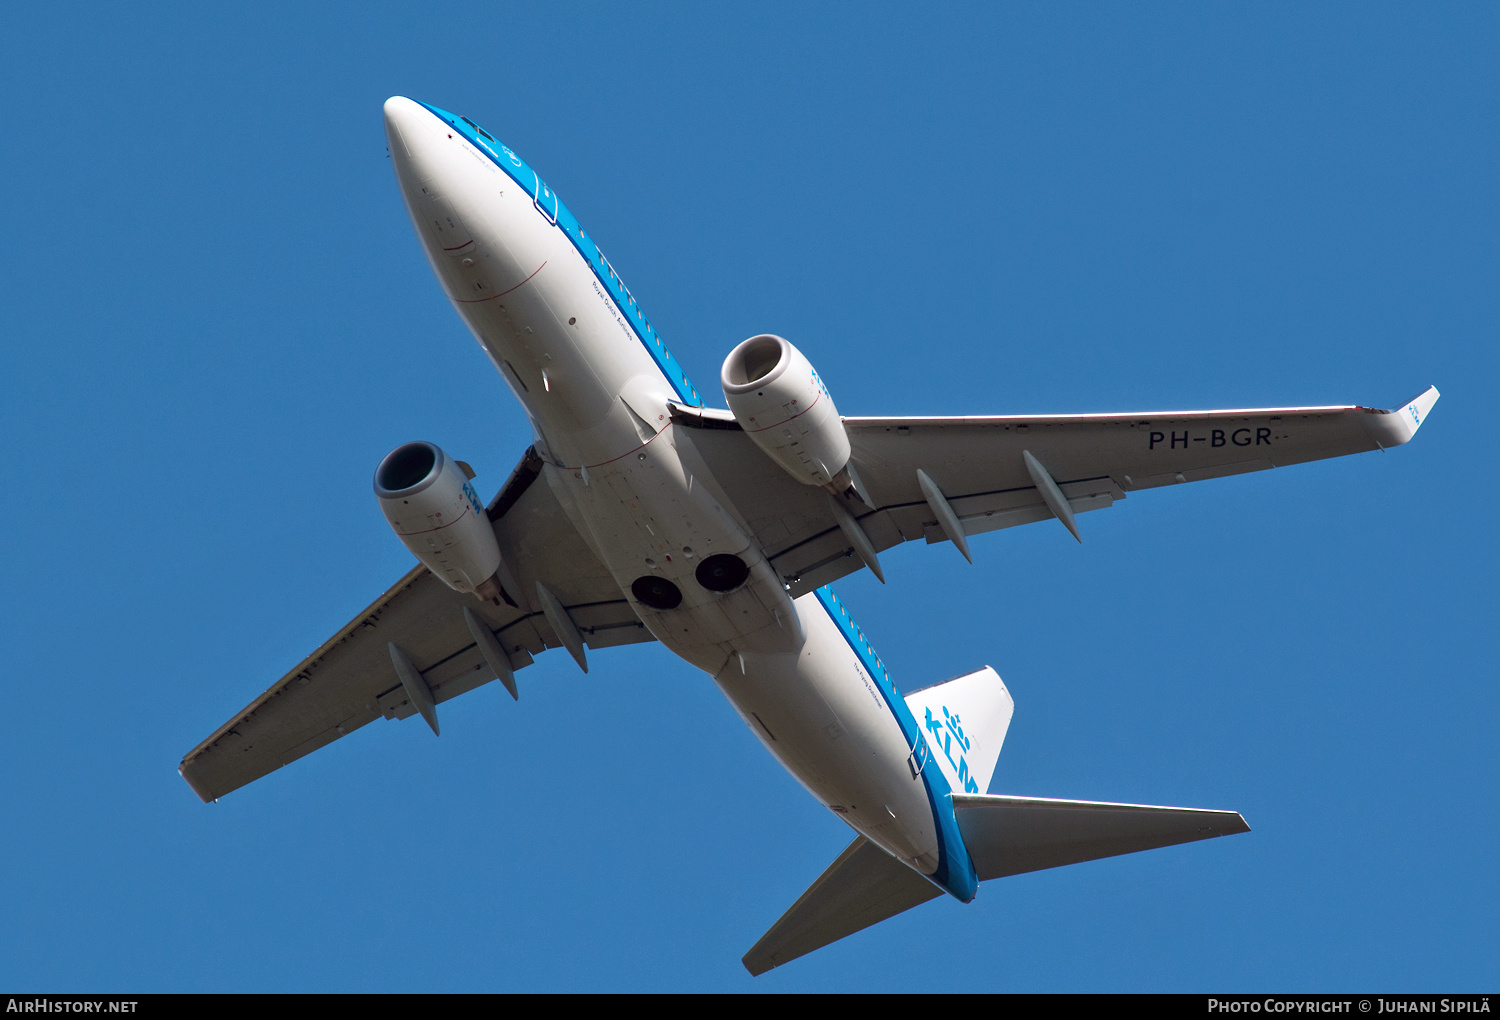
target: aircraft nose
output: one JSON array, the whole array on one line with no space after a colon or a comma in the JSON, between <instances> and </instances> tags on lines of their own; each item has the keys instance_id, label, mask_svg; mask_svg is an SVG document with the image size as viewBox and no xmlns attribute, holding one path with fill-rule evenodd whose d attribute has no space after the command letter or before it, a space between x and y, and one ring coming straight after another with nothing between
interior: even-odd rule
<instances>
[{"instance_id":1,"label":"aircraft nose","mask_svg":"<svg viewBox=\"0 0 1500 1020\"><path fill-rule=\"evenodd\" d=\"M434 117L419 104L405 97L393 96L384 103L383 112L388 141L393 158L416 157L430 142L437 125Z\"/></svg>"}]
</instances>

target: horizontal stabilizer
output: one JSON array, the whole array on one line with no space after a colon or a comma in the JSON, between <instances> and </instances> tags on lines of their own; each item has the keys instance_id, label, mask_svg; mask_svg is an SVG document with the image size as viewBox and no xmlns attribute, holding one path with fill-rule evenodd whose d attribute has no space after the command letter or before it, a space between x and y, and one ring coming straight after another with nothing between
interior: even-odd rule
<instances>
[{"instance_id":1,"label":"horizontal stabilizer","mask_svg":"<svg viewBox=\"0 0 1500 1020\"><path fill-rule=\"evenodd\" d=\"M954 794L953 799L959 828L981 881L1220 836L1246 832L1250 829L1238 812L1171 807L1002 796Z\"/></svg>"},{"instance_id":2,"label":"horizontal stabilizer","mask_svg":"<svg viewBox=\"0 0 1500 1020\"><path fill-rule=\"evenodd\" d=\"M750 950L741 960L752 976L756 976L940 895L940 889L862 836L857 838Z\"/></svg>"}]
</instances>

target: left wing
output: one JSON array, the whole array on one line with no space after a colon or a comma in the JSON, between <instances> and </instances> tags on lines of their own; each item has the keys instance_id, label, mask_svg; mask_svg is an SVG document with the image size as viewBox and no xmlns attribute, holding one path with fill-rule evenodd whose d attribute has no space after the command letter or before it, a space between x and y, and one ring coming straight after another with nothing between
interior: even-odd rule
<instances>
[{"instance_id":1,"label":"left wing","mask_svg":"<svg viewBox=\"0 0 1500 1020\"><path fill-rule=\"evenodd\" d=\"M566 645L573 637L558 634L535 592L539 581L554 595L581 642L592 649L652 639L606 569L576 531L543 476L550 469L529 449L488 510L516 591L507 591L517 604L496 606L453 590L419 564L307 658L185 756L179 772L204 802L216 799L379 718L402 719L417 713L388 648L396 643L420 677L435 705L495 679L464 617L467 608L493 633L513 670L529 665L545 648Z\"/></svg>"},{"instance_id":2,"label":"left wing","mask_svg":"<svg viewBox=\"0 0 1500 1020\"><path fill-rule=\"evenodd\" d=\"M993 530L1058 517L1077 535L1074 514L1110 506L1129 491L1224 476L1401 445L1413 436L1439 396L1431 387L1400 408L1389 410L1347 406L1044 416L843 419L856 469L872 505L850 496L839 501L875 553L916 538L933 543ZM825 490L796 481L756 446L727 412L673 405L673 422L682 426L675 441L686 462L754 534L795 597L867 565L856 536L836 518Z\"/></svg>"}]
</instances>

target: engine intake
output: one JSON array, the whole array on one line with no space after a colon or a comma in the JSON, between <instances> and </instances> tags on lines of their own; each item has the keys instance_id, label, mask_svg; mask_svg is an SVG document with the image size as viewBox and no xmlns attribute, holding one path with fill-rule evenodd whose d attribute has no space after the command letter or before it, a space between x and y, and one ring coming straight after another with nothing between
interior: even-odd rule
<instances>
[{"instance_id":1,"label":"engine intake","mask_svg":"<svg viewBox=\"0 0 1500 1020\"><path fill-rule=\"evenodd\" d=\"M500 595L496 573L501 563L501 554L485 508L473 488L466 466L447 457L437 445L421 441L404 444L386 456L375 471L374 490L384 515L402 543L439 578L456 590L492 600Z\"/></svg>"},{"instance_id":2,"label":"engine intake","mask_svg":"<svg viewBox=\"0 0 1500 1020\"><path fill-rule=\"evenodd\" d=\"M835 486L849 463L851 446L828 390L805 356L782 337L762 334L742 342L727 356L721 371L721 384L730 410L750 438L798 480L813 486Z\"/></svg>"}]
</instances>

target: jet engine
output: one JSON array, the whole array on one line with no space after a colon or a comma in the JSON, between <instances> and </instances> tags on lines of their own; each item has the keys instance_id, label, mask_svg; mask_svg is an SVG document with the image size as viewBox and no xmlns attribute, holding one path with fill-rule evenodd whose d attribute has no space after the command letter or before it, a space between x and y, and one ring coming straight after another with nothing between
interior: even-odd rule
<instances>
[{"instance_id":1,"label":"jet engine","mask_svg":"<svg viewBox=\"0 0 1500 1020\"><path fill-rule=\"evenodd\" d=\"M797 479L809 485L841 489L849 486L850 443L828 390L805 356L782 337L762 334L742 342L727 356L721 371L721 384L730 410L750 438Z\"/></svg>"},{"instance_id":2,"label":"jet engine","mask_svg":"<svg viewBox=\"0 0 1500 1020\"><path fill-rule=\"evenodd\" d=\"M473 474L466 464L451 459L435 444L417 441L397 447L382 460L374 476L374 490L385 517L405 546L429 569L453 589L491 600L501 596L496 574L501 564L501 554L484 506L469 481Z\"/></svg>"}]
</instances>

